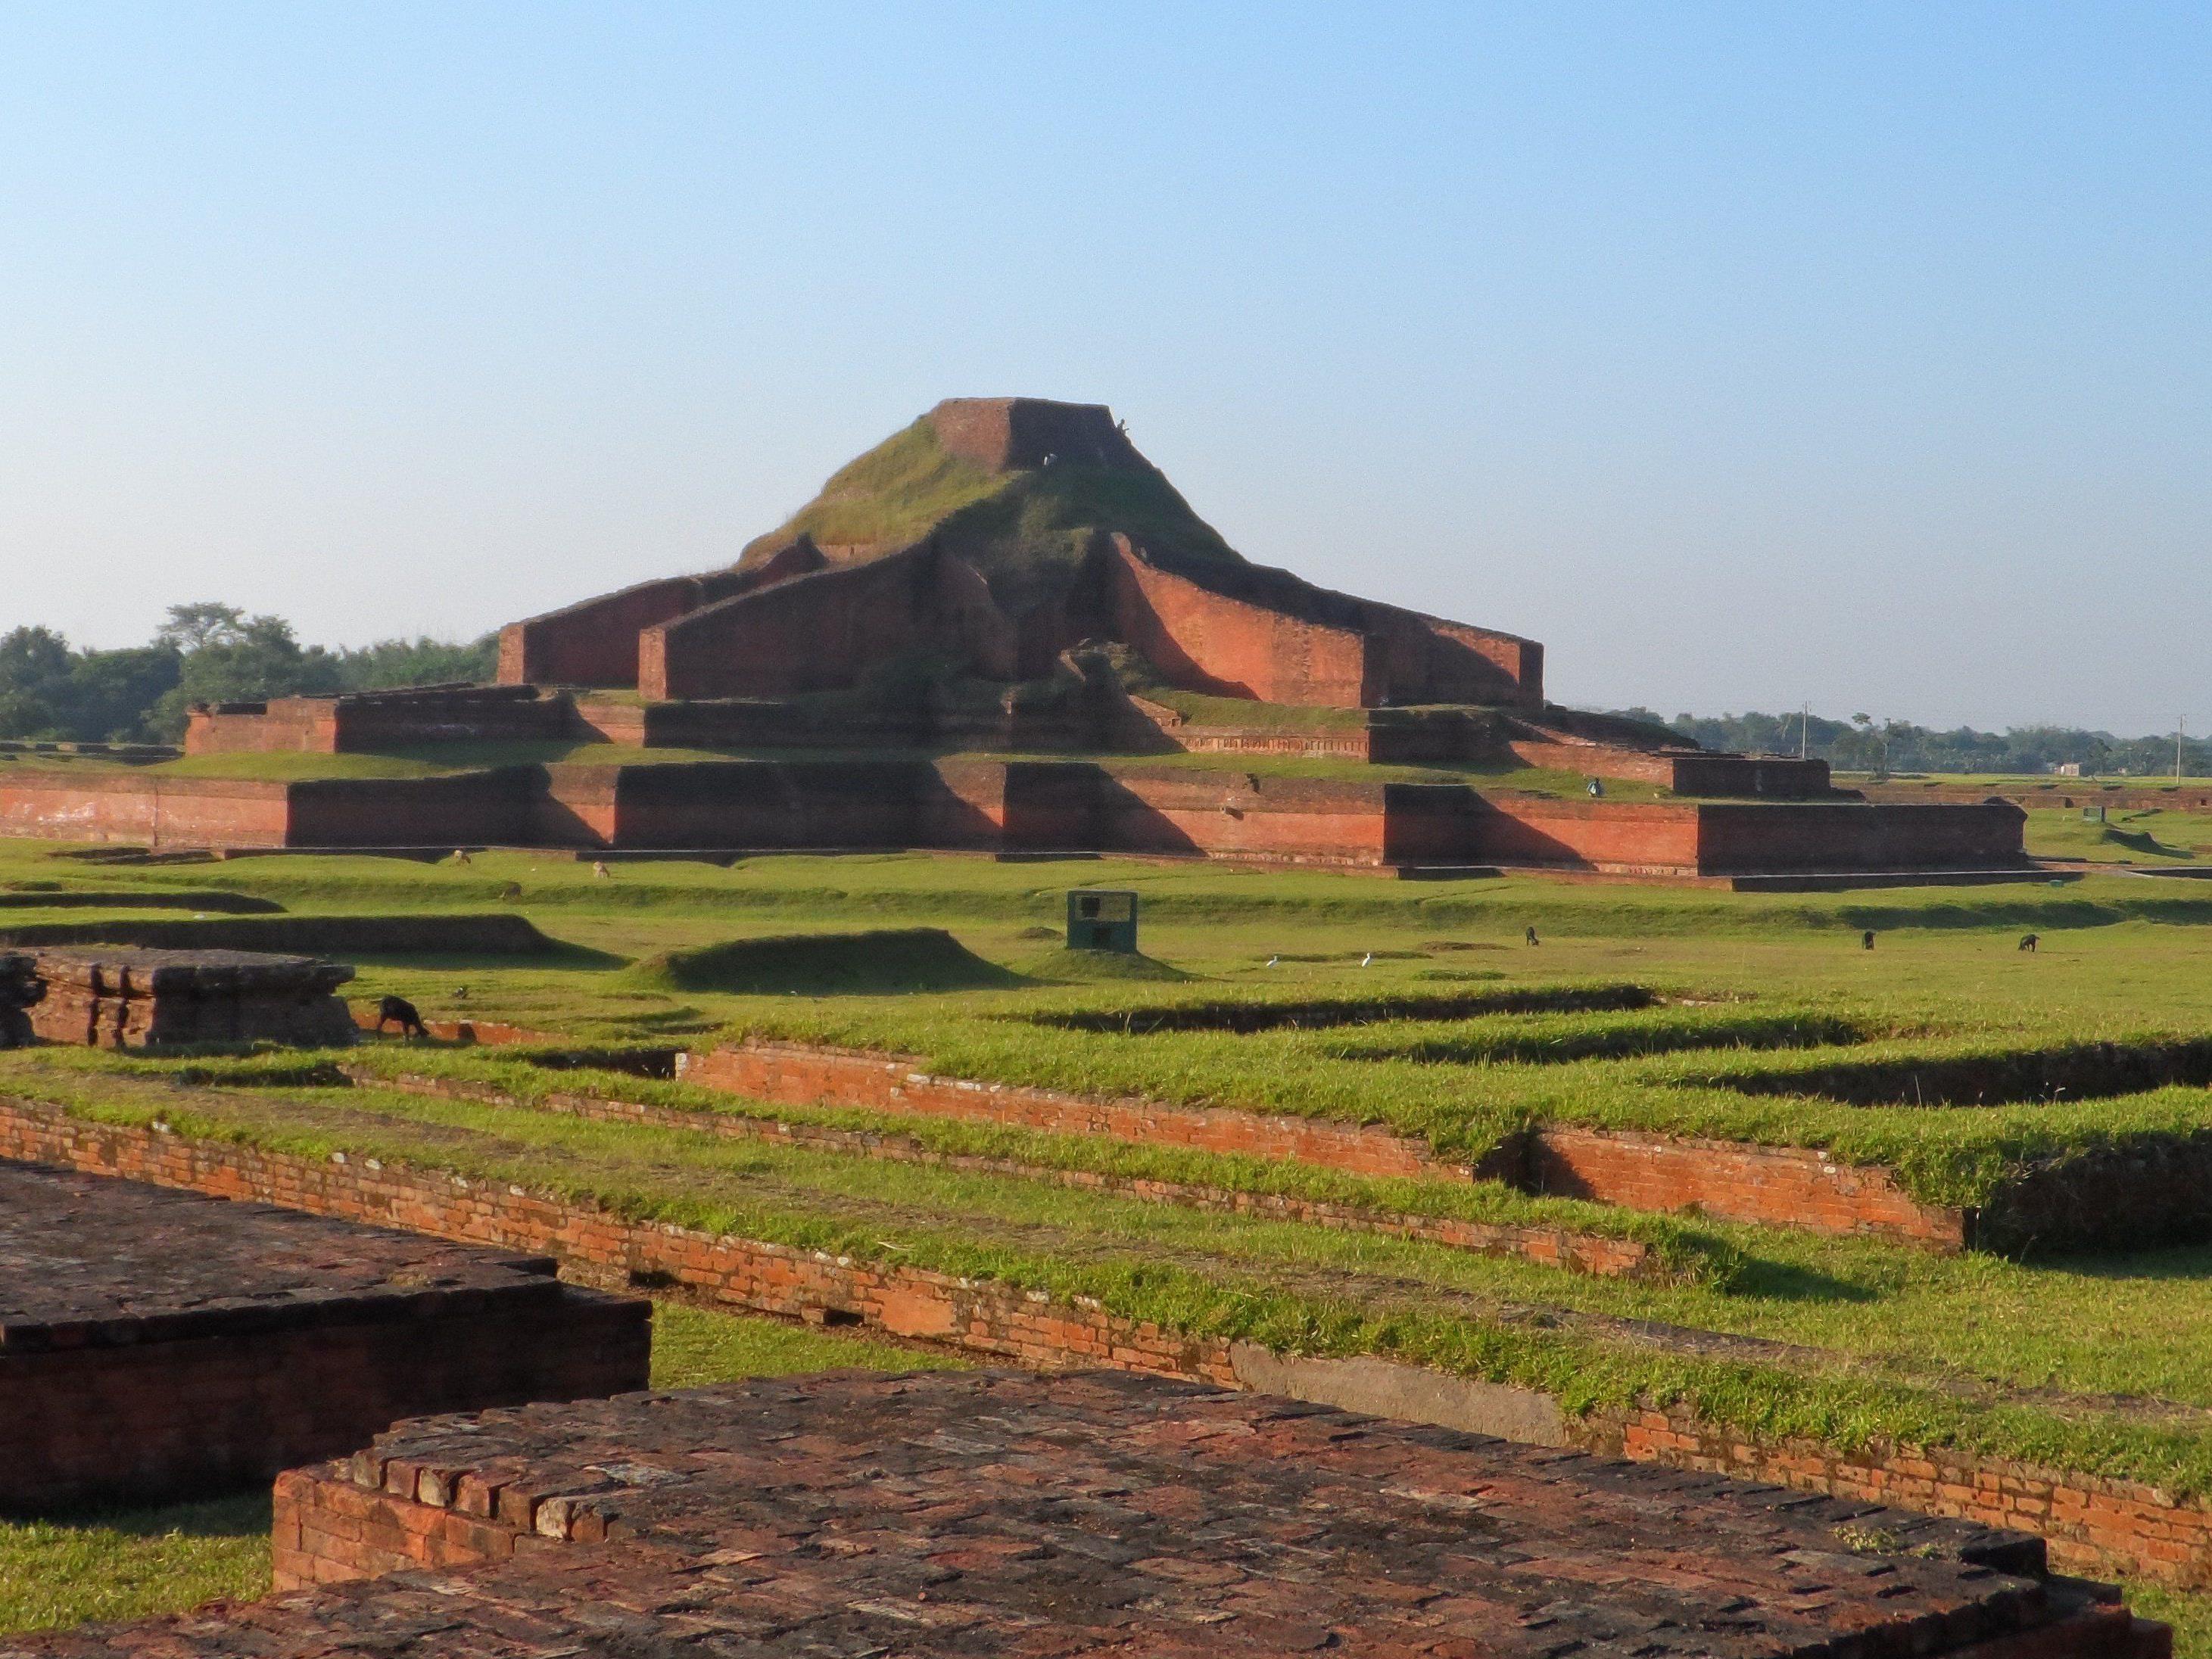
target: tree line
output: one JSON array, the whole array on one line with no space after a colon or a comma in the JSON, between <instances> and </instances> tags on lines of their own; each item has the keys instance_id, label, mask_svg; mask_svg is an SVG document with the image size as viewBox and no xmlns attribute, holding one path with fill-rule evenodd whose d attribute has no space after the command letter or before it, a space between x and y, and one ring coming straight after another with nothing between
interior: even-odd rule
<instances>
[{"instance_id":1,"label":"tree line","mask_svg":"<svg viewBox=\"0 0 2212 1659\"><path fill-rule=\"evenodd\" d=\"M1666 726L1707 748L1791 755L1804 752L1847 771L2025 775L2045 772L2064 764L2078 764L2085 774L2139 776L2172 775L2177 755L2172 734L2123 738L2105 732L2049 726L2017 726L1999 733L1963 726L1941 731L1898 720L1878 720L1863 712L1841 720L1816 714L1750 713L1712 717L1681 714L1668 720L1647 708L1615 711ZM2187 776L2212 776L2212 744L2192 738L2183 741L2181 759Z\"/></svg>"},{"instance_id":2,"label":"tree line","mask_svg":"<svg viewBox=\"0 0 2212 1659\"><path fill-rule=\"evenodd\" d=\"M423 638L386 640L356 649L302 646L288 620L216 603L171 606L165 623L144 646L108 650L77 649L52 628L23 625L0 635L0 739L174 743L180 740L190 706L198 703L489 679L496 665L496 635L459 645Z\"/></svg>"}]
</instances>

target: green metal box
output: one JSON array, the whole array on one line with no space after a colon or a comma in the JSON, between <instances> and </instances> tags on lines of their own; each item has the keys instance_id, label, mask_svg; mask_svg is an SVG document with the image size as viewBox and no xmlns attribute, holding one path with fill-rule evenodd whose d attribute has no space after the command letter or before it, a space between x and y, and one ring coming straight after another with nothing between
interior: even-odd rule
<instances>
[{"instance_id":1,"label":"green metal box","mask_svg":"<svg viewBox=\"0 0 2212 1659\"><path fill-rule=\"evenodd\" d=\"M1067 893L1067 949L1138 953L1138 894L1129 890L1074 890Z\"/></svg>"}]
</instances>

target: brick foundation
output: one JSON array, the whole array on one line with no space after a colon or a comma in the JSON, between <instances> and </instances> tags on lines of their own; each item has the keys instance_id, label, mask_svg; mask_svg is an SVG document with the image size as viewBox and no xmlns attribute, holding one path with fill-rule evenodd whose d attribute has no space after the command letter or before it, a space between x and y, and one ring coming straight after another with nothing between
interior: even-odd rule
<instances>
[{"instance_id":1,"label":"brick foundation","mask_svg":"<svg viewBox=\"0 0 2212 1659\"><path fill-rule=\"evenodd\" d=\"M352 967L305 957L223 951L164 951L94 947L38 952L35 968L46 989L31 1018L36 1034L49 1042L115 1048L264 1041L316 1048L349 1042L355 1029L345 1006L333 993L355 976Z\"/></svg>"},{"instance_id":2,"label":"brick foundation","mask_svg":"<svg viewBox=\"0 0 2212 1659\"><path fill-rule=\"evenodd\" d=\"M1204 771L1136 762L916 760L808 760L512 768L428 779L318 779L286 783L191 778L21 776L0 779L0 834L167 846L442 847L494 845L659 848L975 848L1227 857L1320 865L1504 865L1658 875L2021 868L2022 814L2012 805L1877 805L1862 802L1620 802L1561 799L1449 785L1278 777L1229 769Z\"/></svg>"},{"instance_id":3,"label":"brick foundation","mask_svg":"<svg viewBox=\"0 0 2212 1659\"><path fill-rule=\"evenodd\" d=\"M463 1249L327 1219L0 1162L0 1506L19 1514L233 1490L295 1463L341 1452L404 1418L434 1412L602 1395L643 1386L649 1351L649 1304L558 1284L550 1259Z\"/></svg>"},{"instance_id":4,"label":"brick foundation","mask_svg":"<svg viewBox=\"0 0 2212 1659\"><path fill-rule=\"evenodd\" d=\"M2110 1593L2051 1577L2032 1539L1832 1500L1774 1507L1764 1489L1411 1429L1340 1412L1092 1374L1047 1386L1018 1376L828 1377L767 1381L585 1407L424 1423L386 1437L347 1462L289 1474L278 1488L276 1545L280 1587L415 1569L483 1571L448 1591L446 1628L459 1634L488 1611L502 1631L526 1605L543 1631L563 1570L578 1594L626 1609L624 1650L644 1650L658 1620L689 1634L767 1627L808 1650L994 1653L1017 1631L1019 1652L1187 1651L1194 1626L1212 1650L1258 1656L1324 1646L1344 1654L1633 1652L1647 1656L1965 1650L1983 1656L2161 1654L2165 1633L2130 1620ZM374 1589L307 1601L323 1644L385 1597ZM686 1565L680 1599L652 1590L665 1553Z\"/></svg>"},{"instance_id":5,"label":"brick foundation","mask_svg":"<svg viewBox=\"0 0 2212 1659\"><path fill-rule=\"evenodd\" d=\"M31 1158L171 1186L557 1256L574 1276L597 1285L667 1286L718 1305L787 1316L836 1319L1047 1370L1099 1366L1229 1386L1242 1380L1234 1343L1115 1316L1094 1304L1056 1302L1041 1292L619 1218L604 1210L508 1186L391 1166L325 1160L77 1121L53 1106L0 1097L0 1156ZM1729 1473L1805 1490L1852 1492L1879 1479L1899 1505L1995 1524L2021 1524L2048 1540L2055 1559L2079 1570L2136 1573L2186 1585L2212 1584L2212 1516L2201 1500L2094 1475L1907 1448L1874 1456L1797 1443L1769 1443L1676 1413L1638 1413L1569 1420L1571 1443L1634 1459L1699 1468L1723 1457Z\"/></svg>"}]
</instances>

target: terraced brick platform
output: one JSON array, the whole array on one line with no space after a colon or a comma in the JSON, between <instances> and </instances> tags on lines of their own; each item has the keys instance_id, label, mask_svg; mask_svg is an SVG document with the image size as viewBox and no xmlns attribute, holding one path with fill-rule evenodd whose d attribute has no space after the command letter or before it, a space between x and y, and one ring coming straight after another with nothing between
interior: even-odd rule
<instances>
[{"instance_id":1,"label":"terraced brick platform","mask_svg":"<svg viewBox=\"0 0 2212 1659\"><path fill-rule=\"evenodd\" d=\"M1325 1650L1346 1656L1787 1655L2163 1656L2167 1637L2096 1589L2048 1576L2032 1538L1753 1486L1395 1424L1283 1400L1113 1375L865 1376L842 1373L405 1424L348 1462L289 1474L278 1483L275 1545L279 1585L324 1585L239 1610L0 1644L0 1654L95 1659L252 1653L275 1658L347 1650L496 1656L574 1654L1281 1655Z\"/></svg>"},{"instance_id":2,"label":"terraced brick platform","mask_svg":"<svg viewBox=\"0 0 2212 1659\"><path fill-rule=\"evenodd\" d=\"M1965 1243L1966 1219L1959 1211L1921 1205L1903 1190L1886 1168L1849 1164L1815 1150L1547 1127L1508 1142L1478 1168L1437 1158L1427 1145L1383 1127L1124 1097L1112 1098L926 1074L908 1057L756 1039L680 1057L677 1074L686 1081L775 1103L856 1106L872 1110L1015 1124L1022 1127L1310 1164L1361 1175L1467 1180L1486 1176L1525 1188L1658 1211L1696 1210L1717 1218L1887 1238L1952 1251Z\"/></svg>"},{"instance_id":3,"label":"terraced brick platform","mask_svg":"<svg viewBox=\"0 0 2212 1659\"><path fill-rule=\"evenodd\" d=\"M356 1446L400 1419L425 1413L607 1394L642 1386L647 1362L650 1304L561 1285L551 1258L483 1249L293 1212L27 1164L0 1161L0 1508L20 1512L226 1489Z\"/></svg>"}]
</instances>

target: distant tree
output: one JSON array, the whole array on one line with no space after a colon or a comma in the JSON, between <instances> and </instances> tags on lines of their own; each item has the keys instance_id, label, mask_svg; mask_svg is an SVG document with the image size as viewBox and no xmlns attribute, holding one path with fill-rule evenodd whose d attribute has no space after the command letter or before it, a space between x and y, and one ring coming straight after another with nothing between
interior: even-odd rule
<instances>
[{"instance_id":1,"label":"distant tree","mask_svg":"<svg viewBox=\"0 0 2212 1659\"><path fill-rule=\"evenodd\" d=\"M171 607L168 622L156 635L157 646L167 646L179 653L180 670L177 684L159 700L149 725L170 741L181 735L189 708L200 703L244 701L338 690L343 685L337 657L321 647L301 647L289 621L271 615L247 616L236 607L210 603Z\"/></svg>"},{"instance_id":2,"label":"distant tree","mask_svg":"<svg viewBox=\"0 0 2212 1659\"><path fill-rule=\"evenodd\" d=\"M384 640L357 649L342 649L337 654L338 672L346 690L381 690L417 685L490 680L497 670L497 635L489 635L462 645L422 638Z\"/></svg>"},{"instance_id":3,"label":"distant tree","mask_svg":"<svg viewBox=\"0 0 2212 1659\"><path fill-rule=\"evenodd\" d=\"M72 658L64 637L46 627L29 626L15 628L0 637L0 738L51 738L64 735L61 727Z\"/></svg>"},{"instance_id":4,"label":"distant tree","mask_svg":"<svg viewBox=\"0 0 2212 1659\"><path fill-rule=\"evenodd\" d=\"M237 607L210 602L169 606L167 622L156 631L154 642L187 655L214 647L240 644L245 638L250 623L244 611Z\"/></svg>"},{"instance_id":5,"label":"distant tree","mask_svg":"<svg viewBox=\"0 0 2212 1659\"><path fill-rule=\"evenodd\" d=\"M71 735L82 741L148 741L155 736L149 722L160 701L179 684L183 660L174 649L158 645L106 651L86 651L77 655L71 674L72 708L70 722Z\"/></svg>"}]
</instances>

